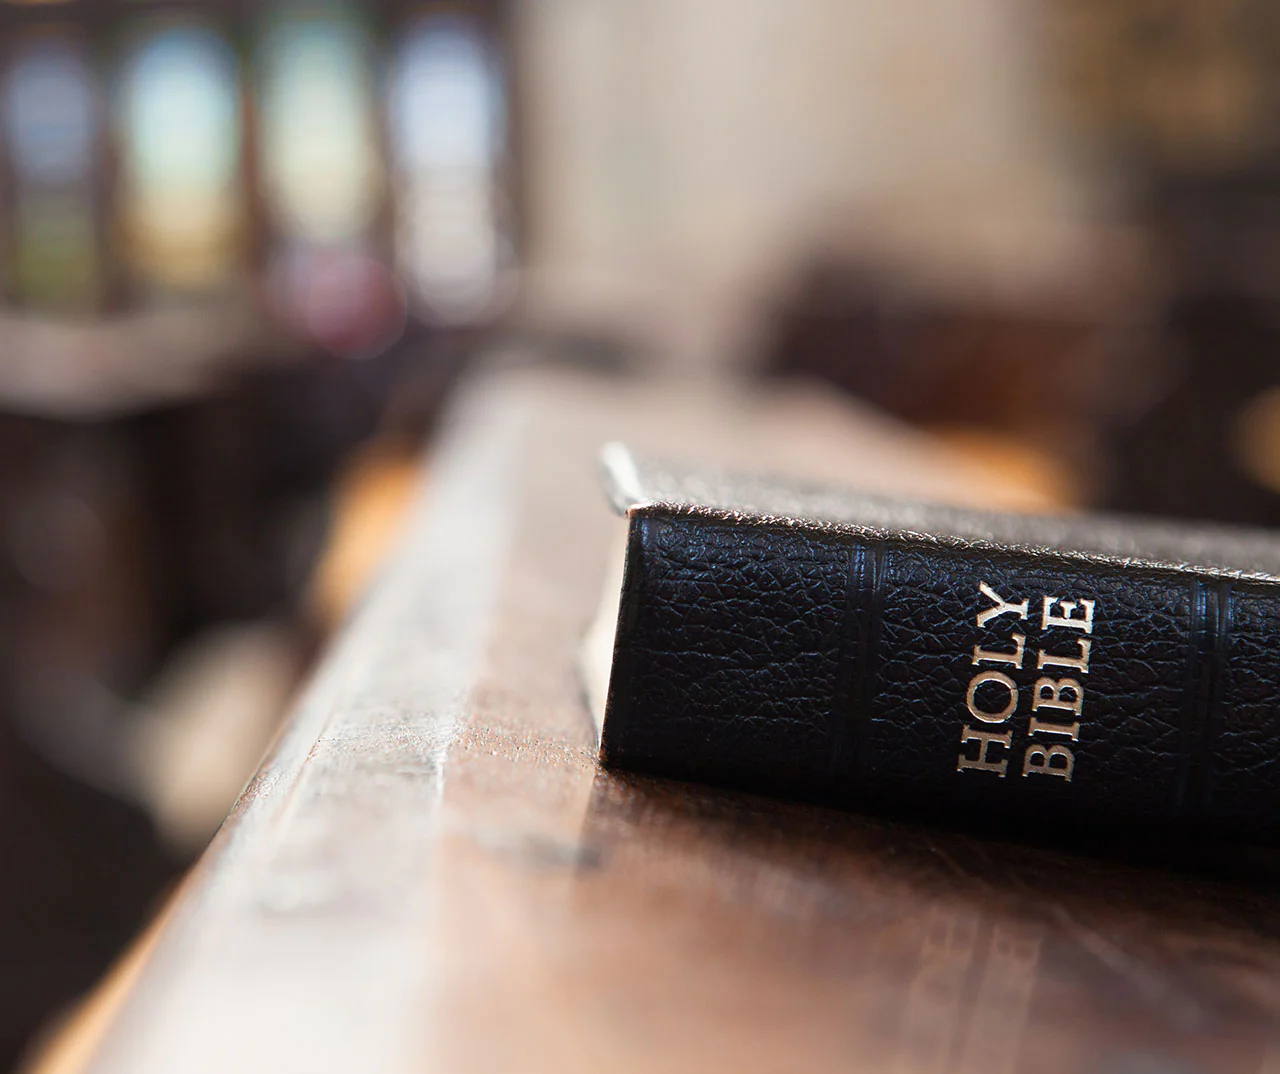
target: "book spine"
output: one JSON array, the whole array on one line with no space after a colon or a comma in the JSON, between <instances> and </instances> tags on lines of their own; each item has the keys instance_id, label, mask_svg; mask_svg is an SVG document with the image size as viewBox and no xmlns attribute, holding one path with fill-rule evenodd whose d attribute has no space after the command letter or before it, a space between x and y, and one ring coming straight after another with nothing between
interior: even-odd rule
<instances>
[{"instance_id":1,"label":"book spine","mask_svg":"<svg viewBox=\"0 0 1280 1074\"><path fill-rule=\"evenodd\" d=\"M1280 586L1047 554L946 545L908 534L875 538L823 528L752 522L663 508L633 509L602 750L606 763L658 774L810 799L940 817L975 816L1051 830L1082 825L1199 827L1259 838L1272 837L1280 826L1280 654Z\"/></svg>"}]
</instances>

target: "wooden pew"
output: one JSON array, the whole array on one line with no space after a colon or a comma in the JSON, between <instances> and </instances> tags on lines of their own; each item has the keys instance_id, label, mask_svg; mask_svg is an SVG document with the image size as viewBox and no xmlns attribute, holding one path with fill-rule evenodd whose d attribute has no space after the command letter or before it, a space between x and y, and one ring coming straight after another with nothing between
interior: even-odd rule
<instances>
[{"instance_id":1,"label":"wooden pew","mask_svg":"<svg viewBox=\"0 0 1280 1074\"><path fill-rule=\"evenodd\" d=\"M594 612L616 528L596 484L593 458L603 440L620 438L651 449L972 504L1043 507L1034 494L959 462L881 418L820 394L791 390L756 395L709 386L633 383L567 372L506 370L476 377L459 400L429 464L405 543L334 648L274 748L148 943L72 1049L51 1056L45 1070L124 1074L267 1072L656 1071L1280 1071L1280 921L1264 861L1233 854L1234 880L1195 857L1179 867L1085 856L600 771L574 665L579 636Z\"/></svg>"}]
</instances>

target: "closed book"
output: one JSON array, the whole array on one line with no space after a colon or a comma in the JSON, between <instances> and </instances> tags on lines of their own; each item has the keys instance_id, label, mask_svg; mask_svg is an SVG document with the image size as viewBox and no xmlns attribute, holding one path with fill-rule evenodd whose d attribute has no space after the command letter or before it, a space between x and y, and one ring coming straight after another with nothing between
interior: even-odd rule
<instances>
[{"instance_id":1,"label":"closed book","mask_svg":"<svg viewBox=\"0 0 1280 1074\"><path fill-rule=\"evenodd\" d=\"M603 452L609 496L628 522L622 567L585 647L588 689L601 727L601 756L607 766L853 807L944 819L1007 823L1049 834L1077 827L1194 830L1258 841L1275 840L1280 823L1280 539L1261 531L1179 527L1098 516L1031 517L966 511L656 463L613 444Z\"/></svg>"}]
</instances>

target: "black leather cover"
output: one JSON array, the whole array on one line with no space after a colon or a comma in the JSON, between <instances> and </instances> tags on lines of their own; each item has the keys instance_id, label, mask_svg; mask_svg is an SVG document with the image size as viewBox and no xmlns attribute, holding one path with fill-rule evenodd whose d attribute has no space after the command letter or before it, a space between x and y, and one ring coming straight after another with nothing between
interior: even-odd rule
<instances>
[{"instance_id":1,"label":"black leather cover","mask_svg":"<svg viewBox=\"0 0 1280 1074\"><path fill-rule=\"evenodd\" d=\"M1280 835L1280 650L1272 642L1280 628L1280 541L1261 532L1177 529L1085 516L1073 520L980 514L657 466L614 446L605 451L613 502L629 516L629 539L602 738L605 763L657 774L825 801L937 816L1012 821L1050 833L1082 824L1206 829L1261 840Z\"/></svg>"}]
</instances>

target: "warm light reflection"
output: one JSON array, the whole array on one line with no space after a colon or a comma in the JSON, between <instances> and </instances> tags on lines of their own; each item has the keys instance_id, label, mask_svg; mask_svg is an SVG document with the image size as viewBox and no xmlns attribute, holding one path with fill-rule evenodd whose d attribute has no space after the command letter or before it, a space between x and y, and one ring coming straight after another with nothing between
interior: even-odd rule
<instances>
[{"instance_id":1,"label":"warm light reflection","mask_svg":"<svg viewBox=\"0 0 1280 1074\"><path fill-rule=\"evenodd\" d=\"M99 298L98 232L95 208L95 155L99 147L95 80L84 46L71 37L41 35L19 40L11 49L3 86L3 123L13 174L12 267L14 287L20 300L31 306L69 310L89 309Z\"/></svg>"},{"instance_id":2,"label":"warm light reflection","mask_svg":"<svg viewBox=\"0 0 1280 1074\"><path fill-rule=\"evenodd\" d=\"M131 262L142 281L160 288L211 288L228 281L235 269L242 231L239 94L236 57L223 38L206 27L194 24L165 27L137 40L124 63L118 91L123 226Z\"/></svg>"},{"instance_id":3,"label":"warm light reflection","mask_svg":"<svg viewBox=\"0 0 1280 1074\"><path fill-rule=\"evenodd\" d=\"M395 163L397 257L400 270L419 303L442 320L468 320L492 307L507 253L497 213L497 171L504 136L501 86L497 66L475 25L450 15L420 19L404 33L393 57L389 87L390 141Z\"/></svg>"},{"instance_id":4,"label":"warm light reflection","mask_svg":"<svg viewBox=\"0 0 1280 1074\"><path fill-rule=\"evenodd\" d=\"M359 241L370 227L379 209L382 175L373 112L370 46L362 25L342 8L328 8L282 15L269 24L260 46L262 172L267 203L275 224L292 241L333 247Z\"/></svg>"}]
</instances>

